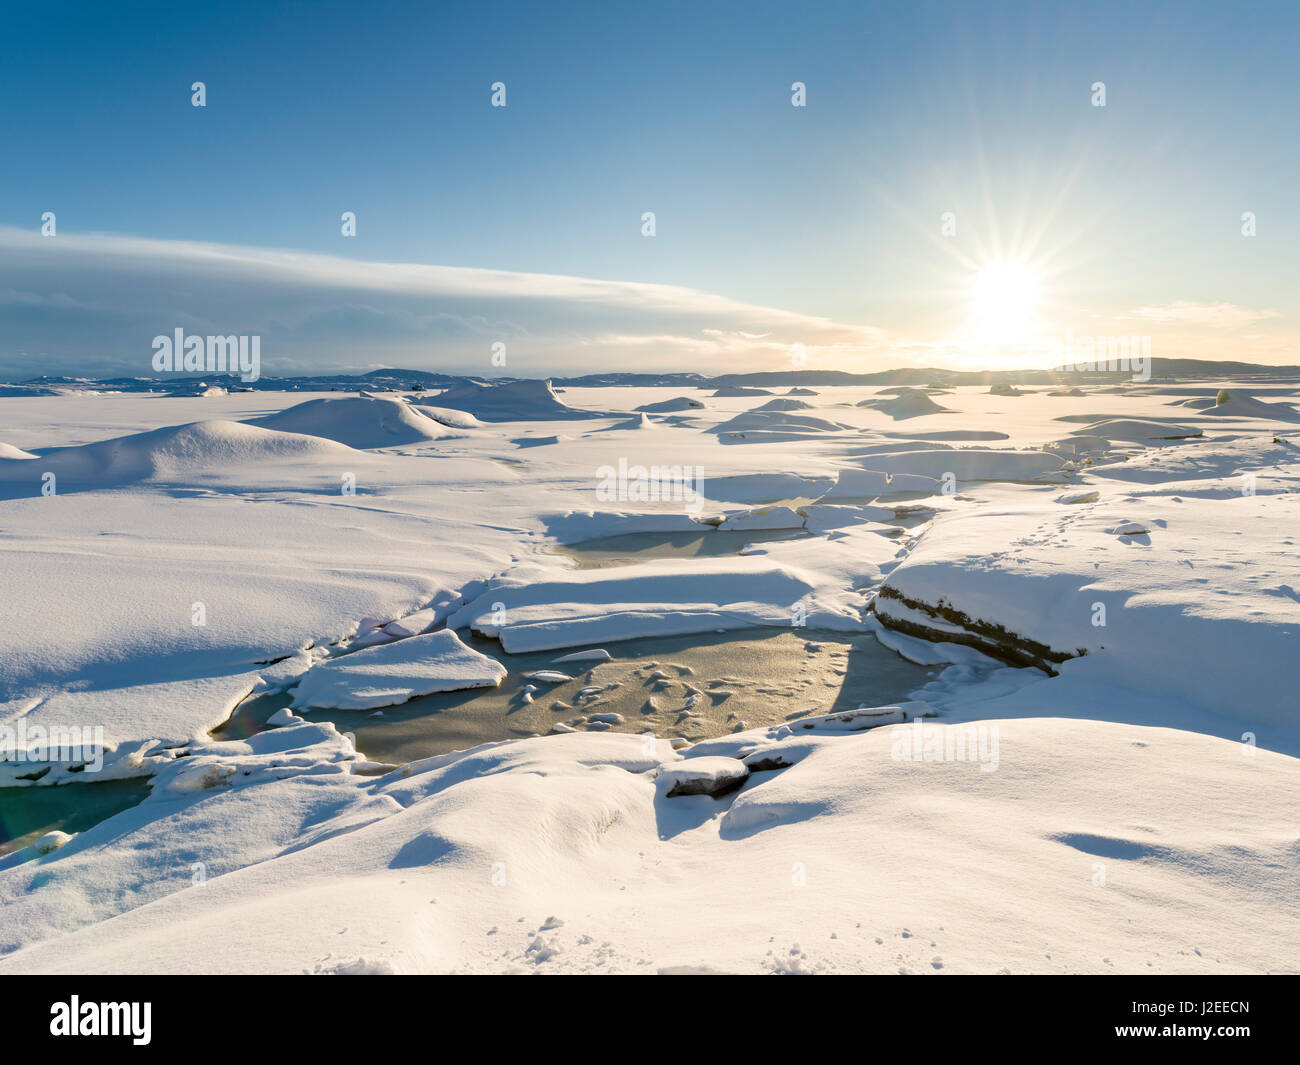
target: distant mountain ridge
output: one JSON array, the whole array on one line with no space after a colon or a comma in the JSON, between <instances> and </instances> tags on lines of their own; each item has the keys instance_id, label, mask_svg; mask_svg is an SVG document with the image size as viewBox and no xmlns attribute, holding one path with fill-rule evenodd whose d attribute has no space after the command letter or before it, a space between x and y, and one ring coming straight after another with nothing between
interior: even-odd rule
<instances>
[{"instance_id":1,"label":"distant mountain ridge","mask_svg":"<svg viewBox=\"0 0 1300 1065\"><path fill-rule=\"evenodd\" d=\"M292 391L313 392L375 390L414 391L527 380L550 380L554 388L611 387L672 387L702 389L745 386L762 387L981 385L1070 385L1084 383L1119 383L1133 378L1129 371L1083 371L1065 368L967 371L939 368L898 367L886 370L860 373L813 369L723 374L711 377L696 373L611 372L543 378L470 376L406 369L378 369L359 374L328 374L278 378L267 376L246 385L236 377L216 374L145 377L89 378L46 375L0 384L0 397L50 395L68 391L161 392L174 395L198 395L203 385L250 391ZM1272 366L1236 361L1155 358L1151 359L1151 383L1166 380L1204 380L1245 379L1259 382L1300 380L1300 365Z\"/></svg>"}]
</instances>

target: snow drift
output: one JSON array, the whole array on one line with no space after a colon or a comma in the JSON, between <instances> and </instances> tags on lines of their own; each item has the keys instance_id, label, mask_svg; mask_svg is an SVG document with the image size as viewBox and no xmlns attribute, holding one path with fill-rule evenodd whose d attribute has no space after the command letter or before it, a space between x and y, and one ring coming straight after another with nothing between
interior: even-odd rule
<instances>
[{"instance_id":1,"label":"snow drift","mask_svg":"<svg viewBox=\"0 0 1300 1065\"><path fill-rule=\"evenodd\" d=\"M494 422L511 421L583 419L602 417L602 413L575 409L559 399L549 381L533 380L520 380L491 384L470 382L445 391L433 399L437 406L465 411L484 421Z\"/></svg>"},{"instance_id":2,"label":"snow drift","mask_svg":"<svg viewBox=\"0 0 1300 1065\"><path fill-rule=\"evenodd\" d=\"M367 449L427 443L455 434L446 426L403 401L374 396L365 396L310 400L269 416L250 420L247 424L284 432L298 433L330 439L356 449Z\"/></svg>"},{"instance_id":3,"label":"snow drift","mask_svg":"<svg viewBox=\"0 0 1300 1065\"><path fill-rule=\"evenodd\" d=\"M90 444L47 450L41 457L39 473L53 472L60 483L83 487L104 487L141 481L182 481L208 470L278 462L329 459L341 460L355 453L351 448L319 437L259 427L249 423L222 421L204 421L169 427ZM26 481L40 476L29 459L0 459L0 481Z\"/></svg>"}]
</instances>

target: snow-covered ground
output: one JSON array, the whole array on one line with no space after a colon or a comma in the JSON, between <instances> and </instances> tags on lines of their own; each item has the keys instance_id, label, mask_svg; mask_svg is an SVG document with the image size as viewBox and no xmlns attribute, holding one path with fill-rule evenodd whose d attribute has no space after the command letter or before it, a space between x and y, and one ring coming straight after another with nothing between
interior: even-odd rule
<instances>
[{"instance_id":1,"label":"snow-covered ground","mask_svg":"<svg viewBox=\"0 0 1300 1065\"><path fill-rule=\"evenodd\" d=\"M994 395L985 390L571 388L557 395L537 382L427 396L256 393L192 398L95 394L0 399L0 731L28 755L0 763L0 785L30 788L94 778L149 777L148 799L70 838L54 836L0 858L0 971L1070 971L1290 970L1300 947L1300 562L1300 414L1272 392L1264 405L1231 383ZM571 651L598 648L618 659L619 641L776 627L856 633L942 672L902 703L806 717L686 744L672 731L651 737L616 713L394 768L376 763L310 708L395 706L430 692L498 684L506 670L450 634L498 638L502 655L554 653L533 681L537 697L600 660L562 661ZM667 549L592 569L556 545L610 537L739 536L751 546L697 557ZM250 692L289 689L293 707L246 741L209 737ZM101 768L42 758L40 729L99 727L109 748ZM715 678L691 677L674 698L690 699Z\"/></svg>"}]
</instances>

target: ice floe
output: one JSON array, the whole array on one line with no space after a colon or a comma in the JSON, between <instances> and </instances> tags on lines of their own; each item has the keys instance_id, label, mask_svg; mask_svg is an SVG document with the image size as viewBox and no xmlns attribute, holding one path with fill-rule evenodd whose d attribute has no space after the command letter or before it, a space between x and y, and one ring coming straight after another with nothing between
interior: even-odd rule
<instances>
[{"instance_id":1,"label":"ice floe","mask_svg":"<svg viewBox=\"0 0 1300 1065\"><path fill-rule=\"evenodd\" d=\"M398 705L420 695L498 685L507 673L503 665L465 645L452 631L446 629L379 646L367 648L319 663L306 673L294 692L294 709L328 708L363 709Z\"/></svg>"}]
</instances>

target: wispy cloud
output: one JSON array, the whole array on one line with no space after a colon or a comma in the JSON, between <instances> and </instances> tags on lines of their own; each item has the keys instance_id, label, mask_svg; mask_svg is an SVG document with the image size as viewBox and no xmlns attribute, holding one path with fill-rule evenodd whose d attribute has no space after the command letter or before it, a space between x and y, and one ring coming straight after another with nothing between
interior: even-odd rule
<instances>
[{"instance_id":1,"label":"wispy cloud","mask_svg":"<svg viewBox=\"0 0 1300 1065\"><path fill-rule=\"evenodd\" d=\"M488 374L493 343L507 344L506 373L532 376L560 372L648 368L714 371L786 368L794 344L860 368L873 356L887 353L888 340L882 330L742 302L712 293L676 286L410 263L371 262L326 255L236 246L103 235L60 235L49 239L28 231L0 228L0 368L5 376L76 373L149 375L152 337L182 327L193 333L261 334L264 375L367 369L381 364ZM629 347L637 349L637 365L626 364Z\"/></svg>"},{"instance_id":2,"label":"wispy cloud","mask_svg":"<svg viewBox=\"0 0 1300 1065\"><path fill-rule=\"evenodd\" d=\"M1169 304L1138 307L1128 316L1156 323L1198 326L1223 329L1241 328L1263 320L1280 317L1279 312L1272 310L1262 310L1243 307L1229 302L1209 303L1186 301L1176 301Z\"/></svg>"}]
</instances>

